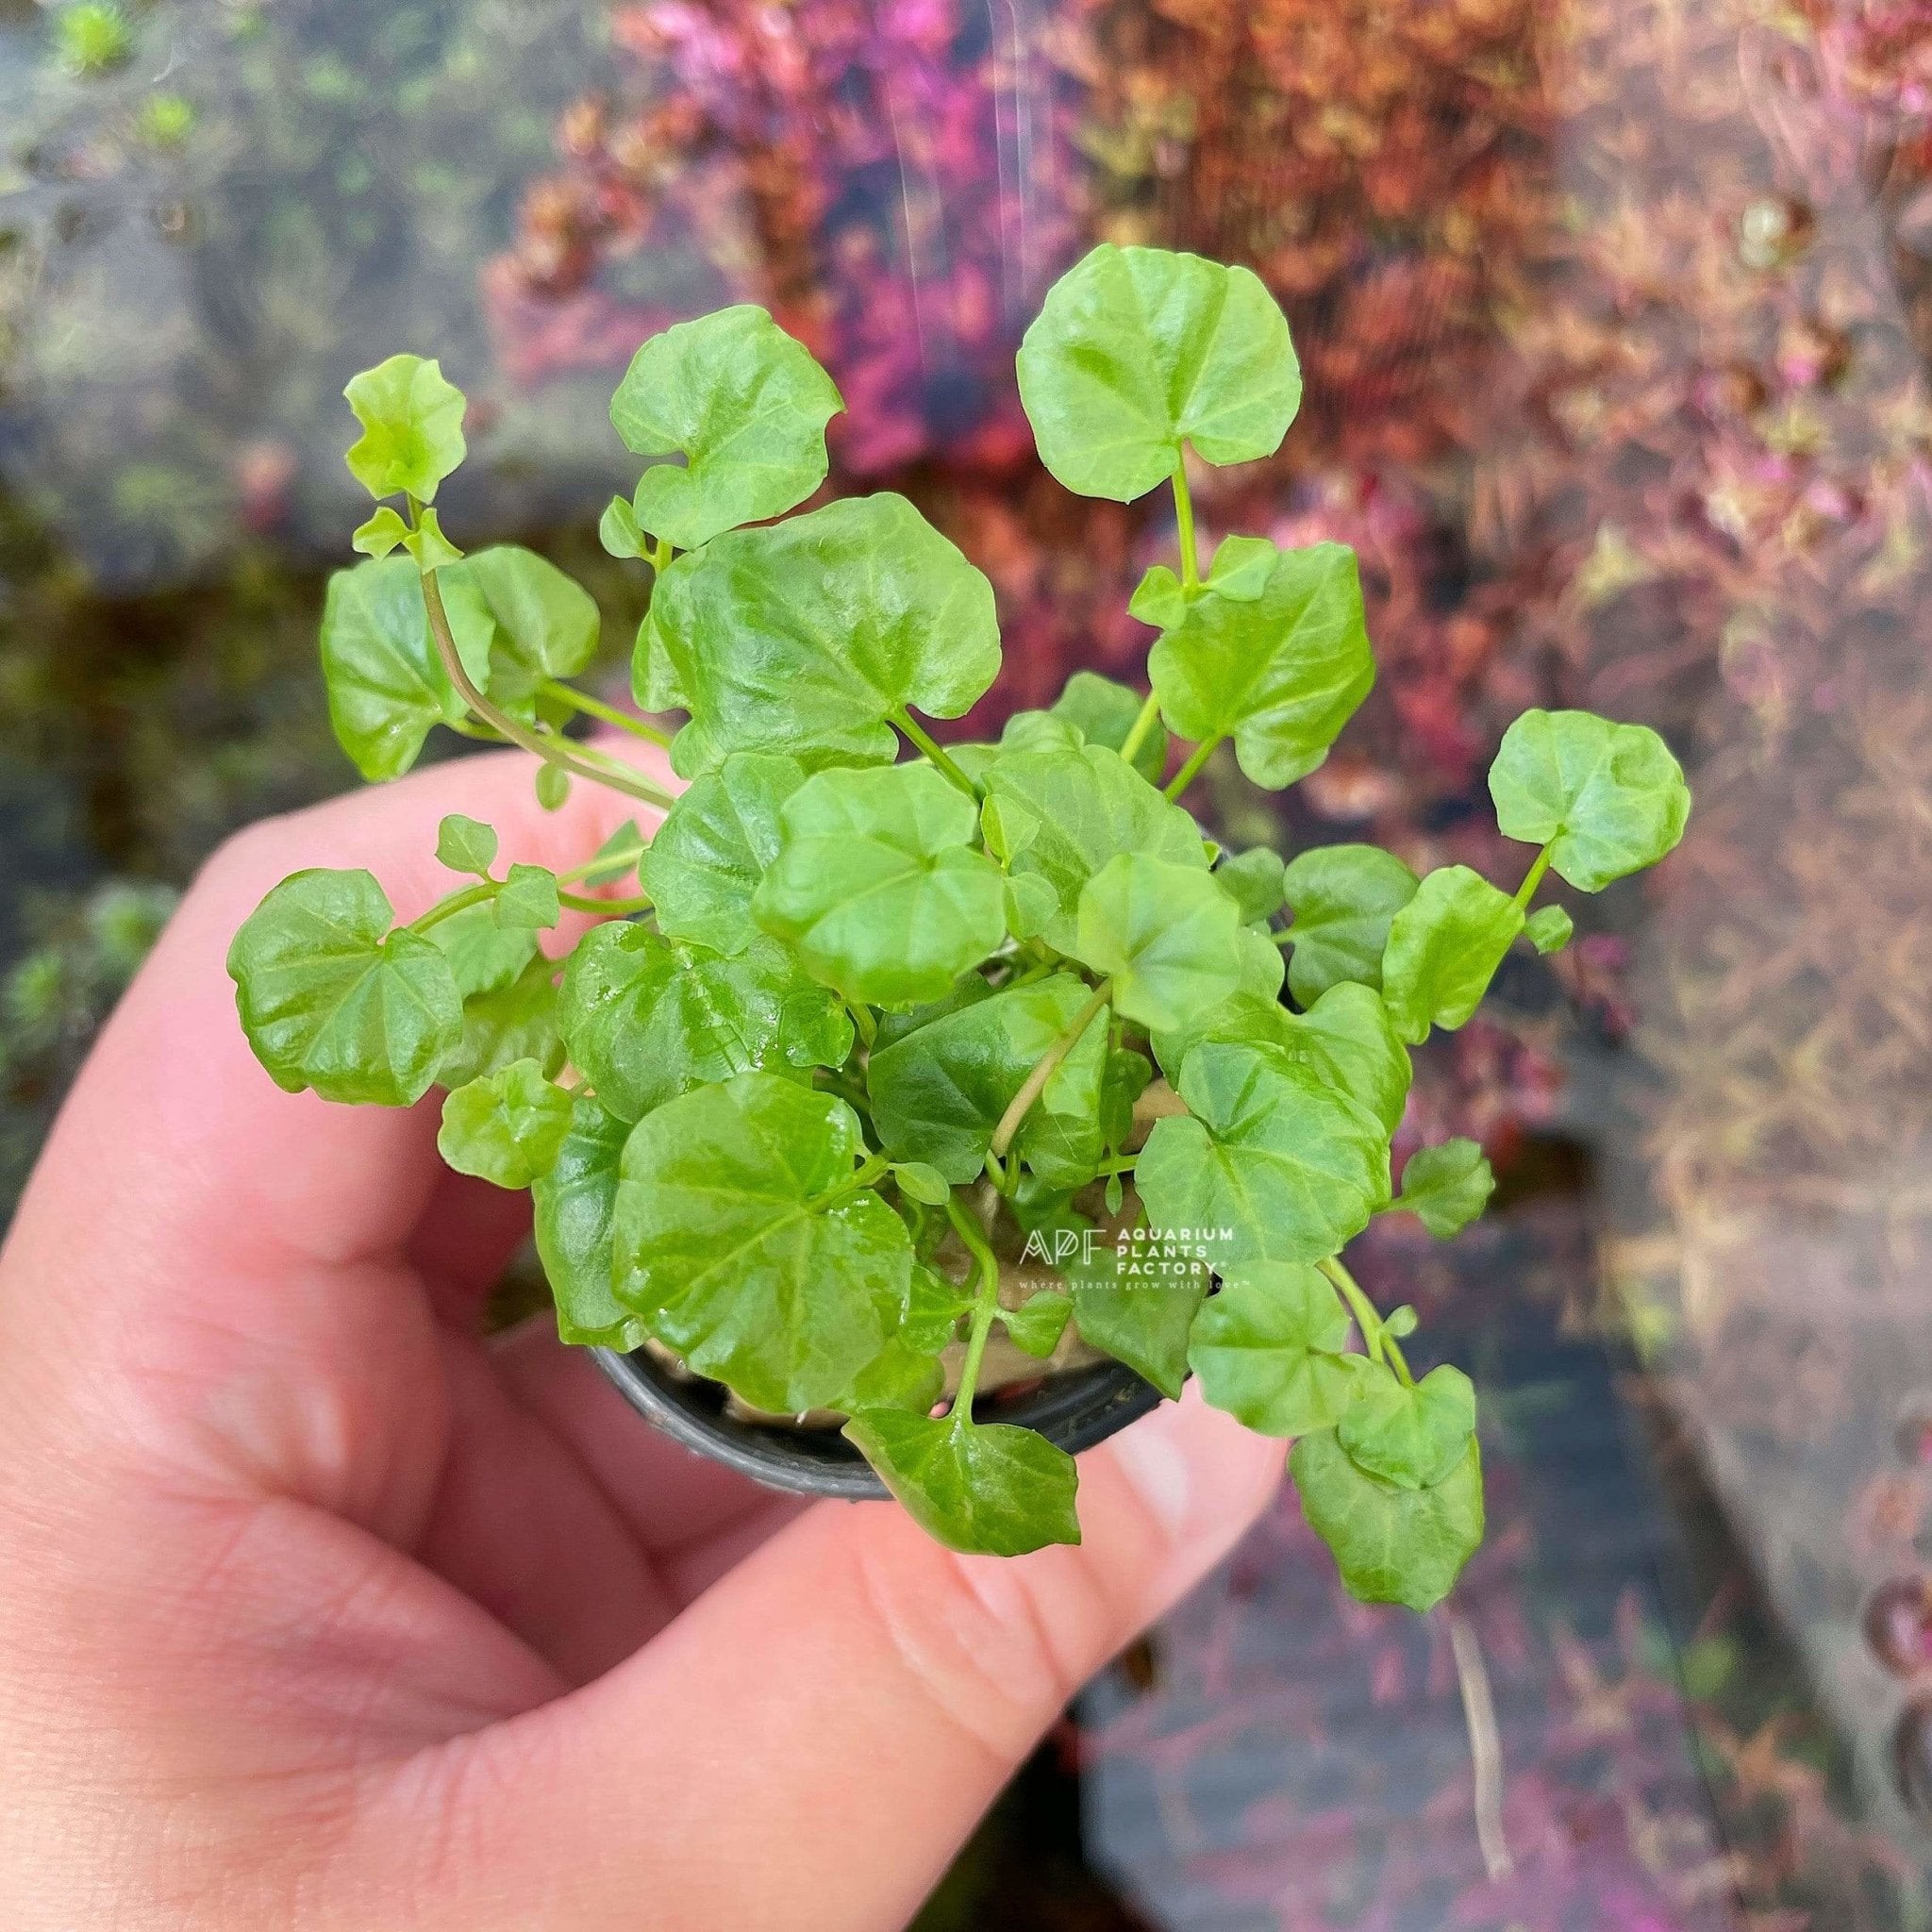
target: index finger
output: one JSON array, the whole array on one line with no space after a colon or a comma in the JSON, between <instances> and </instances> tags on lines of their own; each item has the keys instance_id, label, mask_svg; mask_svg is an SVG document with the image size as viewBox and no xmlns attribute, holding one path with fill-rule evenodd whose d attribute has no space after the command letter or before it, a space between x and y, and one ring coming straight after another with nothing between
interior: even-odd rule
<instances>
[{"instance_id":1,"label":"index finger","mask_svg":"<svg viewBox=\"0 0 1932 1932\"><path fill-rule=\"evenodd\" d=\"M156 1321L232 1320L235 1283L252 1282L256 1320L274 1320L268 1283L299 1271L331 1271L398 1256L438 1177L433 1109L341 1107L278 1089L255 1060L240 1025L225 960L234 931L281 877L308 866L366 867L378 877L404 922L461 883L434 860L437 824L458 811L496 824L505 857L566 869L589 857L614 828L647 809L600 787L578 784L560 811L545 812L533 796L534 758L509 752L462 759L249 828L218 852L195 882L100 1039L57 1122L7 1241L0 1320L11 1331L22 1282L59 1280L62 1291L34 1307L31 1327L67 1352L87 1353Z\"/></svg>"}]
</instances>

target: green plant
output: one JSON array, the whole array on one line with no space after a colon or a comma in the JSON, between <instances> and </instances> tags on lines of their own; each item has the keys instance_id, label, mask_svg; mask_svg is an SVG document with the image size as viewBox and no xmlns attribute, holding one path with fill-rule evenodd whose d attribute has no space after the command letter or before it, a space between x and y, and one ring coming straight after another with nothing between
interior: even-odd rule
<instances>
[{"instance_id":1,"label":"green plant","mask_svg":"<svg viewBox=\"0 0 1932 1932\"><path fill-rule=\"evenodd\" d=\"M1295 415L1301 382L1284 318L1253 275L1186 255L1101 246L1053 289L1019 352L1019 387L1047 466L1070 488L1127 500L1168 483L1179 521L1179 571L1149 571L1133 608L1157 628L1147 697L1083 673L1051 709L1015 716L997 744L939 745L922 721L964 715L994 679L1001 647L991 585L902 498L886 493L789 515L824 476L824 426L841 399L808 354L755 308L729 308L646 341L617 391L612 420L633 450L671 457L605 515L605 544L656 572L634 663L641 705L689 716L674 738L570 688L596 646L595 607L560 571L513 546L463 557L439 525L433 496L463 458L463 400L433 362L399 355L348 385L363 431L347 462L381 505L354 539L371 559L331 580L322 642L336 732L366 777L395 776L438 724L532 750L547 803L580 779L611 785L667 814L653 839L633 828L566 874L500 860L493 830L446 820L438 856L470 881L406 924L367 872L308 871L281 883L243 925L229 956L244 1029L277 1082L339 1099L404 1106L444 1085L442 1152L455 1168L535 1193L538 1241L567 1341L665 1348L763 1412L829 1411L924 1525L956 1548L1014 1554L1078 1536L1074 1460L1036 1432L973 1416L993 1328L1041 1358L1081 1338L1174 1395L1191 1369L1209 1399L1262 1432L1298 1439L1290 1464L1307 1511L1358 1595L1428 1607L1481 1540L1482 1495L1472 1385L1449 1365L1414 1378L1402 1350L1414 1311L1377 1312L1341 1256L1377 1213L1409 1211L1446 1237L1482 1210L1492 1178L1474 1142L1424 1148L1392 1186L1389 1153L1411 1078L1407 1045L1467 1021L1511 944L1561 945L1568 921L1529 902L1548 871L1589 891L1662 857L1682 835L1690 794L1655 734L1578 712L1529 712L1507 734L1491 778L1502 831L1541 848L1514 894L1457 865L1423 876L1374 848L1221 852L1178 801L1222 745L1256 783L1279 788L1313 771L1374 680L1353 553L1233 537L1200 569L1184 452L1218 465L1271 455ZM689 787L676 796L562 727L586 712L661 743ZM560 965L538 945L566 907L603 915ZM1163 787L1170 729L1193 746Z\"/></svg>"},{"instance_id":2,"label":"green plant","mask_svg":"<svg viewBox=\"0 0 1932 1932\"><path fill-rule=\"evenodd\" d=\"M64 7L55 17L54 29L57 55L60 65L70 74L82 77L101 75L124 64L133 56L135 42L134 30L124 8L108 0L80 0L80 4Z\"/></svg>"}]
</instances>

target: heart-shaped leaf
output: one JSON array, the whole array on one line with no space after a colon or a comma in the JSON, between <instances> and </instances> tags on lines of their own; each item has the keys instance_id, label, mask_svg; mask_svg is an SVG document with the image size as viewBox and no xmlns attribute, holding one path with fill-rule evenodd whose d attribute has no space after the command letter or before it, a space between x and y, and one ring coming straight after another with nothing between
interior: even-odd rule
<instances>
[{"instance_id":1,"label":"heart-shaped leaf","mask_svg":"<svg viewBox=\"0 0 1932 1932\"><path fill-rule=\"evenodd\" d=\"M462 392L443 377L439 361L401 353L353 377L342 391L364 432L344 458L352 474L375 499L407 493L426 504L434 499L440 481L459 466L467 454L462 427L467 402Z\"/></svg>"},{"instance_id":2,"label":"heart-shaped leaf","mask_svg":"<svg viewBox=\"0 0 1932 1932\"><path fill-rule=\"evenodd\" d=\"M894 1495L927 1533L955 1551L1015 1557L1052 1543L1076 1543L1081 1540L1074 1506L1077 1477L1073 1458L1035 1431L1008 1424L975 1424L887 1409L855 1414L843 1428Z\"/></svg>"},{"instance_id":3,"label":"heart-shaped leaf","mask_svg":"<svg viewBox=\"0 0 1932 1932\"><path fill-rule=\"evenodd\" d=\"M1173 475L1185 441L1210 464L1233 464L1273 454L1300 405L1301 380L1286 321L1273 296L1253 272L1178 252L1102 243L1054 284L1016 358L1020 390L1042 462L1062 485L1081 494L1131 502Z\"/></svg>"},{"instance_id":4,"label":"heart-shaped leaf","mask_svg":"<svg viewBox=\"0 0 1932 1932\"><path fill-rule=\"evenodd\" d=\"M327 581L321 629L321 650L331 724L341 746L365 779L375 781L398 776L412 766L431 727L461 721L467 709L441 664L429 631L418 569L408 558L392 557L336 573ZM460 601L449 613L459 656L470 677L480 686L488 681L492 630L474 621Z\"/></svg>"},{"instance_id":5,"label":"heart-shaped leaf","mask_svg":"<svg viewBox=\"0 0 1932 1932\"><path fill-rule=\"evenodd\" d=\"M1350 1325L1348 1316L1329 1282L1312 1265L1250 1264L1232 1274L1200 1310L1193 1323L1188 1357L1207 1400L1261 1434L1288 1437L1333 1427L1348 1407L1358 1358L1344 1355Z\"/></svg>"},{"instance_id":6,"label":"heart-shaped leaf","mask_svg":"<svg viewBox=\"0 0 1932 1932\"><path fill-rule=\"evenodd\" d=\"M866 1151L858 1118L843 1101L771 1074L751 1072L687 1093L645 1115L625 1144L616 1209L614 1257L616 1293L698 1373L722 1379L753 1406L780 1415L833 1402L897 1328L913 1255L905 1224L874 1191L855 1185Z\"/></svg>"},{"instance_id":7,"label":"heart-shaped leaf","mask_svg":"<svg viewBox=\"0 0 1932 1932\"><path fill-rule=\"evenodd\" d=\"M1076 727L1085 742L1120 753L1137 722L1143 704L1141 696L1127 686L1091 671L1074 671L1050 709L1051 714ZM1158 784L1166 766L1169 741L1165 729L1156 724L1143 739L1130 762L1135 770L1152 784Z\"/></svg>"},{"instance_id":8,"label":"heart-shaped leaf","mask_svg":"<svg viewBox=\"0 0 1932 1932\"><path fill-rule=\"evenodd\" d=\"M1058 908L1042 929L1047 943L1059 953L1073 951L1080 896L1089 880L1117 857L1130 852L1207 873L1208 860L1196 824L1185 810L1170 802L1114 752L1094 744L1080 749L1004 753L988 765L983 777L989 796L1003 808L1024 810L1036 825L1036 834L1009 861L1015 875L1037 875L1053 888Z\"/></svg>"},{"instance_id":9,"label":"heart-shaped leaf","mask_svg":"<svg viewBox=\"0 0 1932 1932\"><path fill-rule=\"evenodd\" d=\"M642 455L684 455L686 465L662 464L647 469L636 491L636 524L687 551L735 526L776 517L805 500L827 475L824 425L844 407L837 387L806 347L781 329L763 308L740 304L671 327L645 341L634 357L610 404L610 419L628 449Z\"/></svg>"},{"instance_id":10,"label":"heart-shaped leaf","mask_svg":"<svg viewBox=\"0 0 1932 1932\"><path fill-rule=\"evenodd\" d=\"M1586 711L1528 710L1507 729L1488 779L1501 830L1509 838L1549 847L1556 873L1581 891L1592 891L1662 858L1679 842L1688 820L1691 798L1680 766L1657 733L1642 725L1618 724Z\"/></svg>"},{"instance_id":11,"label":"heart-shaped leaf","mask_svg":"<svg viewBox=\"0 0 1932 1932\"><path fill-rule=\"evenodd\" d=\"M969 982L969 995L874 1050L866 1074L880 1144L895 1158L928 1161L950 1184L967 1184L981 1173L994 1128L1034 1068L1088 1001L1090 989L1074 974L1056 974L1039 981L989 993L980 980ZM1046 1184L1074 1189L1091 1179L1105 1152L1100 1108L1108 1039L1105 1014L1094 1017L1049 1079L1020 1128L1012 1149Z\"/></svg>"},{"instance_id":12,"label":"heart-shaped leaf","mask_svg":"<svg viewBox=\"0 0 1932 1932\"><path fill-rule=\"evenodd\" d=\"M567 574L534 552L511 544L478 551L438 575L454 630L464 614L491 628L485 687L491 701L517 715L532 715L539 691L544 681L572 677L584 669L595 655L601 628L596 602Z\"/></svg>"},{"instance_id":13,"label":"heart-shaped leaf","mask_svg":"<svg viewBox=\"0 0 1932 1932\"><path fill-rule=\"evenodd\" d=\"M660 929L669 936L691 940L728 955L741 954L759 934L750 910L753 892L780 847L780 808L805 780L805 770L793 758L759 753L735 753L715 771L694 780L675 802L640 861L640 879L653 901Z\"/></svg>"},{"instance_id":14,"label":"heart-shaped leaf","mask_svg":"<svg viewBox=\"0 0 1932 1932\"><path fill-rule=\"evenodd\" d=\"M1210 1259L1218 1271L1255 1261L1313 1261L1337 1253L1389 1195L1388 1134L1367 1109L1270 1046L1209 1041L1194 1047L1183 1066L1178 1090L1191 1113L1158 1120L1136 1167L1136 1184L1156 1230L1202 1229L1212 1237Z\"/></svg>"},{"instance_id":15,"label":"heart-shaped leaf","mask_svg":"<svg viewBox=\"0 0 1932 1932\"><path fill-rule=\"evenodd\" d=\"M1398 1209L1414 1212L1432 1235L1447 1240L1482 1213L1494 1188L1494 1174L1478 1142L1459 1138L1417 1150L1404 1167L1401 1193L1393 1205Z\"/></svg>"},{"instance_id":16,"label":"heart-shaped leaf","mask_svg":"<svg viewBox=\"0 0 1932 1932\"><path fill-rule=\"evenodd\" d=\"M1164 720L1179 736L1199 742L1231 737L1241 770L1257 785L1283 788L1319 767L1341 729L1373 687L1374 669L1366 631L1355 552L1337 543L1323 544L1277 553L1261 596L1248 601L1209 594L1191 602L1179 623L1158 641L1149 655L1149 672Z\"/></svg>"},{"instance_id":17,"label":"heart-shaped leaf","mask_svg":"<svg viewBox=\"0 0 1932 1932\"><path fill-rule=\"evenodd\" d=\"M392 931L393 908L372 874L358 870L298 872L274 888L238 931L226 956L242 1026L258 1058L279 1087L293 1092L309 1087L327 1100L405 1107L420 1098L462 1034L462 1007L447 958L430 939L403 927Z\"/></svg>"},{"instance_id":18,"label":"heart-shaped leaf","mask_svg":"<svg viewBox=\"0 0 1932 1932\"><path fill-rule=\"evenodd\" d=\"M1284 903L1284 864L1278 854L1266 847L1258 846L1224 858L1214 870L1215 880L1235 898L1243 924L1262 923L1272 918Z\"/></svg>"},{"instance_id":19,"label":"heart-shaped leaf","mask_svg":"<svg viewBox=\"0 0 1932 1932\"><path fill-rule=\"evenodd\" d=\"M1463 865L1436 869L1422 880L1413 897L1391 919L1382 967L1383 997L1398 1034L1412 1044L1425 1040L1432 1024L1453 1031L1472 1018L1509 946L1524 926L1524 913L1512 898Z\"/></svg>"},{"instance_id":20,"label":"heart-shaped leaf","mask_svg":"<svg viewBox=\"0 0 1932 1932\"><path fill-rule=\"evenodd\" d=\"M560 1339L567 1343L631 1350L642 1345L650 1332L645 1323L617 1301L612 1291L612 1227L622 1153L632 1127L608 1113L593 1097L584 1096L575 1102L569 1128L549 1173L532 1184L535 1241L556 1304Z\"/></svg>"},{"instance_id":21,"label":"heart-shaped leaf","mask_svg":"<svg viewBox=\"0 0 1932 1932\"><path fill-rule=\"evenodd\" d=\"M1446 1480L1462 1460L1474 1436L1475 1402L1474 1388L1464 1372L1446 1363L1434 1369L1416 1385L1407 1385L1383 1364L1368 1364L1357 1378L1352 1399L1339 1424L1340 1441L1357 1467L1407 1490L1428 1489Z\"/></svg>"},{"instance_id":22,"label":"heart-shaped leaf","mask_svg":"<svg viewBox=\"0 0 1932 1932\"><path fill-rule=\"evenodd\" d=\"M572 1101L535 1060L526 1058L450 1091L444 1099L438 1148L450 1168L511 1191L525 1189L553 1167L572 1121Z\"/></svg>"},{"instance_id":23,"label":"heart-shaped leaf","mask_svg":"<svg viewBox=\"0 0 1932 1932\"><path fill-rule=\"evenodd\" d=\"M1333 1431L1302 1436L1291 1453L1289 1466L1307 1521L1334 1554L1344 1586L1359 1600L1372 1603L1400 1603L1421 1613L1441 1602L1483 1538L1484 1509L1479 1450L1472 1439L1462 1458L1441 1484L1423 1490L1407 1489L1363 1470L1352 1459Z\"/></svg>"},{"instance_id":24,"label":"heart-shaped leaf","mask_svg":"<svg viewBox=\"0 0 1932 1932\"><path fill-rule=\"evenodd\" d=\"M984 576L902 496L879 494L842 501L767 527L728 532L674 562L658 578L639 643L635 683L646 709L687 708L692 719L674 742L673 766L687 778L713 769L734 750L793 753L809 765L891 759L897 744L888 719L908 708L940 719L960 716L991 687L1001 660L992 589Z\"/></svg>"},{"instance_id":25,"label":"heart-shaped leaf","mask_svg":"<svg viewBox=\"0 0 1932 1932\"><path fill-rule=\"evenodd\" d=\"M752 1070L798 1064L793 1048L811 1060L814 1047L836 1048L835 1065L851 1046L850 1020L826 1038L821 1024L832 997L804 975L783 948L763 939L734 958L625 921L593 926L571 957L564 976L558 1019L574 1062L591 1080L604 1108L616 1117L635 1121L691 1089Z\"/></svg>"},{"instance_id":26,"label":"heart-shaped leaf","mask_svg":"<svg viewBox=\"0 0 1932 1932\"><path fill-rule=\"evenodd\" d=\"M1115 1010L1150 1029L1178 1026L1187 1014L1228 998L1241 985L1241 918L1235 900L1208 873L1130 852L1114 858L1084 887L1080 897L1074 955L1099 975L1111 981Z\"/></svg>"},{"instance_id":27,"label":"heart-shaped leaf","mask_svg":"<svg viewBox=\"0 0 1932 1932\"><path fill-rule=\"evenodd\" d=\"M1290 930L1293 945L1287 976L1296 1002L1307 1008L1333 986L1350 980L1378 992L1382 990L1382 959L1392 917L1415 896L1419 879L1409 867L1393 855L1373 845L1351 843L1314 848L1296 856L1284 874L1284 896L1293 914Z\"/></svg>"},{"instance_id":28,"label":"heart-shaped leaf","mask_svg":"<svg viewBox=\"0 0 1932 1932\"><path fill-rule=\"evenodd\" d=\"M982 961L1005 938L1005 883L997 867L972 844L979 819L973 800L927 764L919 763L877 768L829 770L808 778L781 807L781 847L753 896L753 911L759 924L791 944L811 974L852 1000L894 1007L941 997L964 972Z\"/></svg>"}]
</instances>

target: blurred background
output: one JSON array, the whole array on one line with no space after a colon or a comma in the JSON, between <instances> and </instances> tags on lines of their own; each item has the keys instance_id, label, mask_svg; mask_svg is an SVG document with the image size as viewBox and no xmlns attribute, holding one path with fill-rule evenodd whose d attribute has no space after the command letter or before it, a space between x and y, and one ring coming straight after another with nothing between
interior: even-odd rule
<instances>
[{"instance_id":1,"label":"blurred background","mask_svg":"<svg viewBox=\"0 0 1932 1932\"><path fill-rule=\"evenodd\" d=\"M581 575L605 608L608 691L621 691L644 575L597 550L595 514L636 474L603 413L615 376L647 332L731 299L759 300L816 348L844 390L832 488L906 490L993 578L1008 649L985 725L1086 665L1136 676L1149 635L1124 615L1132 583L1174 541L1167 508L1074 499L1032 461L1010 355L1047 282L1095 239L1157 242L1253 264L1285 304L1304 359L1307 401L1277 460L1208 476L1205 529L1357 547L1382 680L1333 758L1284 803L1211 766L1202 807L1237 842L1378 839L1419 866L1459 859L1513 880L1481 784L1501 728L1525 704L1583 704L1661 728L1697 789L1690 838L1657 875L1583 902L1568 954L1509 961L1485 1017L1424 1051L1405 1137L1477 1136L1502 1176L1496 1212L1449 1249L1400 1216L1362 1240L1360 1274L1481 1384L1492 1529L1457 1595L1496 1690L1512 1871L1482 1859L1447 1624L1348 1604L1290 1498L1218 1577L1070 1712L927 1907L922 1932L1861 1932L1932 1925L1932 5L1926 0L184 0L47 7L0 0L0 1215L11 1202L72 1070L195 864L228 828L352 782L328 733L313 641L322 587L361 512L343 465L346 376L396 348L436 355L472 398L471 458L441 507L459 541L525 541Z\"/></svg>"}]
</instances>

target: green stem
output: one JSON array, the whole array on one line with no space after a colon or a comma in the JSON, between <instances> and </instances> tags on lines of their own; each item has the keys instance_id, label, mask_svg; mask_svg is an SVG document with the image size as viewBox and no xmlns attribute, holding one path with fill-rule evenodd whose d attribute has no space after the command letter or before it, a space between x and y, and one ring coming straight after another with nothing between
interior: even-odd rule
<instances>
[{"instance_id":1,"label":"green stem","mask_svg":"<svg viewBox=\"0 0 1932 1932\"><path fill-rule=\"evenodd\" d=\"M1159 707L1158 696L1151 690L1120 748L1120 758L1130 763L1158 720Z\"/></svg>"},{"instance_id":2,"label":"green stem","mask_svg":"<svg viewBox=\"0 0 1932 1932\"><path fill-rule=\"evenodd\" d=\"M571 909L614 917L624 917L650 909L654 902L647 894L641 894L625 898L609 899L560 891L558 896L560 905Z\"/></svg>"},{"instance_id":3,"label":"green stem","mask_svg":"<svg viewBox=\"0 0 1932 1932\"><path fill-rule=\"evenodd\" d=\"M673 546L668 539L658 538L653 540L653 544L646 560L650 563L655 573L661 574L669 565L675 554Z\"/></svg>"},{"instance_id":4,"label":"green stem","mask_svg":"<svg viewBox=\"0 0 1932 1932\"><path fill-rule=\"evenodd\" d=\"M1185 472L1185 449L1177 455L1172 480L1176 514L1183 588L1192 589L1200 584L1200 578L1193 511L1190 488Z\"/></svg>"},{"instance_id":5,"label":"green stem","mask_svg":"<svg viewBox=\"0 0 1932 1932\"><path fill-rule=\"evenodd\" d=\"M1299 937L1291 926L1274 932L1271 936L1274 943L1279 947L1285 948L1294 943Z\"/></svg>"},{"instance_id":6,"label":"green stem","mask_svg":"<svg viewBox=\"0 0 1932 1932\"><path fill-rule=\"evenodd\" d=\"M1083 1035L1096 1015L1107 1006L1111 994L1111 980L1103 981L1033 1069L1004 1112L991 1137L991 1152L1003 1159L1025 1117L1052 1075Z\"/></svg>"},{"instance_id":7,"label":"green stem","mask_svg":"<svg viewBox=\"0 0 1932 1932\"><path fill-rule=\"evenodd\" d=\"M876 1034L876 1023L867 1007L860 1002L849 1002L847 1007L861 1042L868 1051L874 1046Z\"/></svg>"},{"instance_id":8,"label":"green stem","mask_svg":"<svg viewBox=\"0 0 1932 1932\"><path fill-rule=\"evenodd\" d=\"M1405 1386L1413 1386L1413 1380L1398 1342L1338 1256L1317 1262L1317 1266L1342 1294L1362 1331L1366 1350L1372 1359L1387 1359Z\"/></svg>"},{"instance_id":9,"label":"green stem","mask_svg":"<svg viewBox=\"0 0 1932 1932\"><path fill-rule=\"evenodd\" d=\"M953 783L977 802L978 792L965 774L937 742L914 720L903 708L889 714L891 721L924 757Z\"/></svg>"},{"instance_id":10,"label":"green stem","mask_svg":"<svg viewBox=\"0 0 1932 1932\"><path fill-rule=\"evenodd\" d=\"M809 1212L821 1212L849 1196L874 1185L887 1171L891 1163L884 1154L874 1154L847 1178L808 1204Z\"/></svg>"},{"instance_id":11,"label":"green stem","mask_svg":"<svg viewBox=\"0 0 1932 1932\"><path fill-rule=\"evenodd\" d=\"M541 687L543 694L578 711L633 734L663 749L669 750L671 736L654 725L558 680L545 680Z\"/></svg>"},{"instance_id":12,"label":"green stem","mask_svg":"<svg viewBox=\"0 0 1932 1932\"><path fill-rule=\"evenodd\" d=\"M1199 743L1165 789L1165 795L1170 801L1178 799L1205 765L1208 758L1224 741L1223 737L1218 736Z\"/></svg>"},{"instance_id":13,"label":"green stem","mask_svg":"<svg viewBox=\"0 0 1932 1932\"><path fill-rule=\"evenodd\" d=\"M1554 841L1541 848L1514 896L1515 903L1520 909L1526 909L1552 861Z\"/></svg>"},{"instance_id":14,"label":"green stem","mask_svg":"<svg viewBox=\"0 0 1932 1932\"><path fill-rule=\"evenodd\" d=\"M562 769L618 790L666 811L674 802L670 794L615 760L606 760L560 738L541 734L493 706L470 677L456 645L434 570L421 573L422 592L429 626L441 663L458 695L476 715L512 743Z\"/></svg>"},{"instance_id":15,"label":"green stem","mask_svg":"<svg viewBox=\"0 0 1932 1932\"><path fill-rule=\"evenodd\" d=\"M439 902L407 925L408 930L422 935L444 920L474 906L493 899L501 889L501 882L490 879L459 891Z\"/></svg>"},{"instance_id":16,"label":"green stem","mask_svg":"<svg viewBox=\"0 0 1932 1932\"><path fill-rule=\"evenodd\" d=\"M1097 1171L1101 1174L1124 1174L1134 1172L1138 1161L1138 1154L1125 1154L1109 1158L1100 1162Z\"/></svg>"},{"instance_id":17,"label":"green stem","mask_svg":"<svg viewBox=\"0 0 1932 1932\"><path fill-rule=\"evenodd\" d=\"M991 1327L998 1312L998 1262L978 1222L955 1195L949 1195L946 1205L947 1219L978 1265L979 1284L960 1379L947 1416L956 1426L971 1425L972 1404Z\"/></svg>"}]
</instances>

